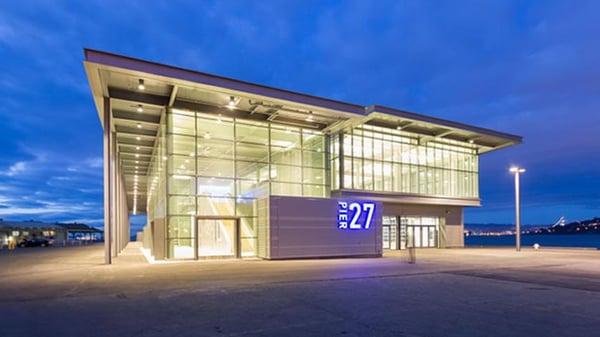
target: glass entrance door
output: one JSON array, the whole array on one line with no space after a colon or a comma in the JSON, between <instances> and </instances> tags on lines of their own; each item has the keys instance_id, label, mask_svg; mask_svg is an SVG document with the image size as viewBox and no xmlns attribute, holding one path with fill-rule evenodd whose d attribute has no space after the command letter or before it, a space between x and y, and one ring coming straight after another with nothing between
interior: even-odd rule
<instances>
[{"instance_id":1,"label":"glass entrance door","mask_svg":"<svg viewBox=\"0 0 600 337\"><path fill-rule=\"evenodd\" d=\"M382 239L383 249L398 249L397 240L397 232L398 228L397 221L397 217L393 216L383 216L382 227Z\"/></svg>"},{"instance_id":2,"label":"glass entrance door","mask_svg":"<svg viewBox=\"0 0 600 337\"><path fill-rule=\"evenodd\" d=\"M433 248L438 247L439 218L433 217L402 217L401 222L406 229L406 247L425 248Z\"/></svg>"},{"instance_id":3,"label":"glass entrance door","mask_svg":"<svg viewBox=\"0 0 600 337\"><path fill-rule=\"evenodd\" d=\"M222 257L239 257L240 251L239 228L239 220L234 218L197 218L197 234L196 236L197 258Z\"/></svg>"},{"instance_id":4,"label":"glass entrance door","mask_svg":"<svg viewBox=\"0 0 600 337\"><path fill-rule=\"evenodd\" d=\"M384 226L386 225L382 226L382 237L383 249L390 249L390 240L389 236L390 230L390 226Z\"/></svg>"}]
</instances>

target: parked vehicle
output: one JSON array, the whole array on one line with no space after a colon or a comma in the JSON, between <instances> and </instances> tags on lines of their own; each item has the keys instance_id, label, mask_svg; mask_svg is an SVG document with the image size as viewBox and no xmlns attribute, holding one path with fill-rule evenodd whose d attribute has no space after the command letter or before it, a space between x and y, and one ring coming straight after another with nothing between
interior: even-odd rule
<instances>
[{"instance_id":1,"label":"parked vehicle","mask_svg":"<svg viewBox=\"0 0 600 337\"><path fill-rule=\"evenodd\" d=\"M50 243L48 240L41 238L33 238L31 239L22 239L19 243L19 247L45 247L50 245Z\"/></svg>"}]
</instances>

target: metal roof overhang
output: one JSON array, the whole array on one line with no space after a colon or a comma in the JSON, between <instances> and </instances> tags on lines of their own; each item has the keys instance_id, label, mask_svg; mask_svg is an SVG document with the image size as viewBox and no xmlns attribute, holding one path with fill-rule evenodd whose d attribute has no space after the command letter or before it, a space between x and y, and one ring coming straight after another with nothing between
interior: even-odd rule
<instances>
[{"instance_id":1,"label":"metal roof overhang","mask_svg":"<svg viewBox=\"0 0 600 337\"><path fill-rule=\"evenodd\" d=\"M145 178L152 149L155 143L161 114L168 109L192 110L245 118L268 120L320 129L327 134L366 124L399 129L419 138L423 142L438 139L452 140L468 143L482 153L521 143L521 137L451 121L376 105L365 107L358 105L266 86L167 65L90 49L84 49L84 65L99 117L102 125L105 98L110 98L112 118L111 130L116 133L119 161L125 175L129 207L132 208L132 176L136 165L142 173L141 177ZM231 96L248 99L234 111L227 110L224 103ZM145 209L145 193L141 190L137 208ZM145 80L147 89L141 92L135 88L139 79ZM144 114L135 113L138 105L144 106ZM314 121L306 122L307 115L316 117ZM140 179L140 186L145 187L145 179Z\"/></svg>"},{"instance_id":2,"label":"metal roof overhang","mask_svg":"<svg viewBox=\"0 0 600 337\"><path fill-rule=\"evenodd\" d=\"M332 125L326 128L325 131L332 133L351 129L363 125L370 125L403 131L417 138L422 143L434 140L450 140L465 143L465 146L476 148L480 154L503 148L512 145L518 144L522 142L522 137L470 125L391 108L374 105L366 108L366 115L352 118Z\"/></svg>"}]
</instances>

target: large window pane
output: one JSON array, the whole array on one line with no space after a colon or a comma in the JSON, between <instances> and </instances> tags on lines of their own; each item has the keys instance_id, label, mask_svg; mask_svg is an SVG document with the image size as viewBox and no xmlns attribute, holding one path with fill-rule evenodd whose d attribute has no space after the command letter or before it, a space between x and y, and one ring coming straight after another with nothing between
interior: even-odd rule
<instances>
[{"instance_id":1,"label":"large window pane","mask_svg":"<svg viewBox=\"0 0 600 337\"><path fill-rule=\"evenodd\" d=\"M169 220L169 224L168 233L169 238L193 238L193 234L194 216L170 216L168 220Z\"/></svg>"},{"instance_id":2,"label":"large window pane","mask_svg":"<svg viewBox=\"0 0 600 337\"><path fill-rule=\"evenodd\" d=\"M225 178L234 177L234 162L231 160L226 160L220 159L199 157L197 160L198 170L198 175L201 176L217 177L221 177Z\"/></svg>"},{"instance_id":3,"label":"large window pane","mask_svg":"<svg viewBox=\"0 0 600 337\"><path fill-rule=\"evenodd\" d=\"M195 178L190 176L177 175L173 175L168 178L168 194L192 195L196 194L195 193L195 188L196 184L195 182Z\"/></svg>"},{"instance_id":4,"label":"large window pane","mask_svg":"<svg viewBox=\"0 0 600 337\"><path fill-rule=\"evenodd\" d=\"M301 150L297 149L292 149L275 147L271 147L271 158L273 163L278 163L292 165L298 165L298 166L302 165L302 154Z\"/></svg>"},{"instance_id":5,"label":"large window pane","mask_svg":"<svg viewBox=\"0 0 600 337\"><path fill-rule=\"evenodd\" d=\"M197 141L197 148L198 156L227 159L233 159L234 153L233 142L214 139L207 139L200 136Z\"/></svg>"},{"instance_id":6,"label":"large window pane","mask_svg":"<svg viewBox=\"0 0 600 337\"><path fill-rule=\"evenodd\" d=\"M307 184L303 185L303 194L304 196L313 197L326 197L326 191L325 186L321 185L312 185Z\"/></svg>"},{"instance_id":7,"label":"large window pane","mask_svg":"<svg viewBox=\"0 0 600 337\"><path fill-rule=\"evenodd\" d=\"M323 152L305 151L303 153L303 165L305 166L323 168L325 167L325 153Z\"/></svg>"},{"instance_id":8,"label":"large window pane","mask_svg":"<svg viewBox=\"0 0 600 337\"><path fill-rule=\"evenodd\" d=\"M200 196L198 199L198 215L213 216L231 216L235 215L235 198L218 197Z\"/></svg>"},{"instance_id":9,"label":"large window pane","mask_svg":"<svg viewBox=\"0 0 600 337\"><path fill-rule=\"evenodd\" d=\"M247 121L243 122L239 121L236 125L236 141L240 141L254 143L259 144L268 145L268 138L269 140L267 124L263 123L255 123Z\"/></svg>"},{"instance_id":10,"label":"large window pane","mask_svg":"<svg viewBox=\"0 0 600 337\"><path fill-rule=\"evenodd\" d=\"M208 134L210 138L233 141L233 126L232 119L219 116L210 115L202 114L198 114L199 117L197 122L197 126L198 136L204 137Z\"/></svg>"},{"instance_id":11,"label":"large window pane","mask_svg":"<svg viewBox=\"0 0 600 337\"><path fill-rule=\"evenodd\" d=\"M301 184L297 184L283 183L282 183L275 182L271 183L271 191L272 195L291 196L302 196L302 186Z\"/></svg>"},{"instance_id":12,"label":"large window pane","mask_svg":"<svg viewBox=\"0 0 600 337\"><path fill-rule=\"evenodd\" d=\"M168 135L169 143L169 147L170 153L175 154L179 154L186 155L195 154L195 143L196 145L195 137L188 136L174 135Z\"/></svg>"},{"instance_id":13,"label":"large window pane","mask_svg":"<svg viewBox=\"0 0 600 337\"><path fill-rule=\"evenodd\" d=\"M352 173L352 160L350 157L346 157L344 161L344 172L343 176L344 182L344 188L352 188L353 184L352 179L353 178Z\"/></svg>"},{"instance_id":14,"label":"large window pane","mask_svg":"<svg viewBox=\"0 0 600 337\"><path fill-rule=\"evenodd\" d=\"M296 182L301 182L302 172L302 168L297 166L293 166L281 165L271 164L271 179L275 181Z\"/></svg>"},{"instance_id":15,"label":"large window pane","mask_svg":"<svg viewBox=\"0 0 600 337\"><path fill-rule=\"evenodd\" d=\"M188 156L175 155L171 155L168 162L169 166L169 174L188 175L195 175L195 162L192 157Z\"/></svg>"},{"instance_id":16,"label":"large window pane","mask_svg":"<svg viewBox=\"0 0 600 337\"><path fill-rule=\"evenodd\" d=\"M241 160L261 162L268 162L269 156L269 149L267 145L261 144L256 144L236 142L236 156L237 160Z\"/></svg>"},{"instance_id":17,"label":"large window pane","mask_svg":"<svg viewBox=\"0 0 600 337\"><path fill-rule=\"evenodd\" d=\"M271 146L289 149L296 148L301 148L301 137L299 132L299 128L279 126L271 126Z\"/></svg>"},{"instance_id":18,"label":"large window pane","mask_svg":"<svg viewBox=\"0 0 600 337\"><path fill-rule=\"evenodd\" d=\"M173 114L169 114L169 132L177 134L189 135L194 136L195 134L195 121L194 114L186 115L171 113Z\"/></svg>"},{"instance_id":19,"label":"large window pane","mask_svg":"<svg viewBox=\"0 0 600 337\"><path fill-rule=\"evenodd\" d=\"M260 182L245 180L236 180L237 187L237 191L238 195L237 196L241 198L254 198L263 197L267 195L268 191L268 182Z\"/></svg>"},{"instance_id":20,"label":"large window pane","mask_svg":"<svg viewBox=\"0 0 600 337\"><path fill-rule=\"evenodd\" d=\"M307 150L311 150L319 152L325 152L325 137L317 131L307 130L303 130L303 148Z\"/></svg>"},{"instance_id":21,"label":"large window pane","mask_svg":"<svg viewBox=\"0 0 600 337\"><path fill-rule=\"evenodd\" d=\"M363 160L360 158L353 158L353 188L359 190L363 189Z\"/></svg>"},{"instance_id":22,"label":"large window pane","mask_svg":"<svg viewBox=\"0 0 600 337\"><path fill-rule=\"evenodd\" d=\"M261 169L268 169L268 164L266 163L249 162L241 161L236 161L236 177L251 180L255 182L259 180L259 173Z\"/></svg>"},{"instance_id":23,"label":"large window pane","mask_svg":"<svg viewBox=\"0 0 600 337\"><path fill-rule=\"evenodd\" d=\"M303 183L316 184L325 184L325 170L323 169L313 168L309 168L305 167L304 169L303 167Z\"/></svg>"},{"instance_id":24,"label":"large window pane","mask_svg":"<svg viewBox=\"0 0 600 337\"><path fill-rule=\"evenodd\" d=\"M169 206L168 210L170 215L196 215L196 202L195 197L191 196L169 196Z\"/></svg>"},{"instance_id":25,"label":"large window pane","mask_svg":"<svg viewBox=\"0 0 600 337\"><path fill-rule=\"evenodd\" d=\"M217 196L235 196L234 180L230 179L206 178L197 178L198 184L198 195Z\"/></svg>"},{"instance_id":26,"label":"large window pane","mask_svg":"<svg viewBox=\"0 0 600 337\"><path fill-rule=\"evenodd\" d=\"M247 217L251 217L256 215L256 210L257 204L256 199L237 198L236 201L236 215L238 216Z\"/></svg>"}]
</instances>

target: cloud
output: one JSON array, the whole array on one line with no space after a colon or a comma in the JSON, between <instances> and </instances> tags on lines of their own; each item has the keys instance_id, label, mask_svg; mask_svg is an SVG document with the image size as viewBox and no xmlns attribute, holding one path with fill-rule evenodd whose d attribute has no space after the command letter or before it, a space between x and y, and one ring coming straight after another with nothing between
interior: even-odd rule
<instances>
[{"instance_id":1,"label":"cloud","mask_svg":"<svg viewBox=\"0 0 600 337\"><path fill-rule=\"evenodd\" d=\"M20 174L25 172L27 169L27 163L23 161L19 161L10 166L7 170L2 173L4 175L11 177L13 177Z\"/></svg>"}]
</instances>

